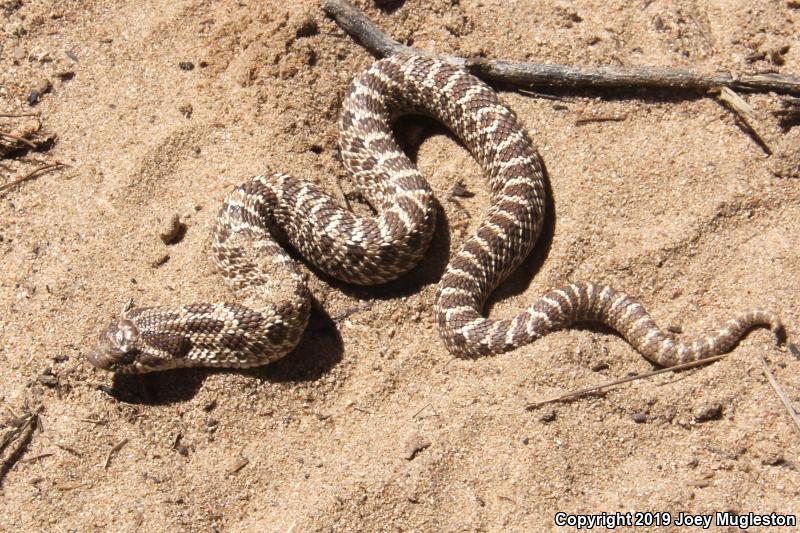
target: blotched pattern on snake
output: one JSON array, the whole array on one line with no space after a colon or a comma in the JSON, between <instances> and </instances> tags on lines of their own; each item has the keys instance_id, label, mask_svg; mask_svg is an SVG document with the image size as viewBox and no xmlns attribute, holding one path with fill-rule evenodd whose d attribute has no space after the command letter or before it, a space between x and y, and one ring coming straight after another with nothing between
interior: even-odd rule
<instances>
[{"instance_id":1,"label":"blotched pattern on snake","mask_svg":"<svg viewBox=\"0 0 800 533\"><path fill-rule=\"evenodd\" d=\"M777 314L761 310L744 311L727 322L721 330L690 343L682 343L658 328L642 306L629 296L604 285L581 282L552 290L511 320L491 320L481 315L488 295L527 257L540 235L545 209L545 178L537 152L517 117L488 86L459 68L436 59L414 55L398 55L379 61L354 81L340 118L340 149L343 162L360 192L377 212L376 216L359 216L341 207L315 184L279 173L257 176L237 188L227 197L219 214L213 236L213 257L221 272L240 297L238 302L193 304L175 307L144 307L128 310L101 335L100 345L86 356L96 366L122 372L142 372L189 366L248 367L266 364L287 354L299 342L307 323L311 306L305 275L278 242L287 243L317 268L342 281L368 285L394 280L418 265L431 240L435 219L432 190L393 138L391 123L400 114L421 113L435 117L456 134L484 169L491 192L491 206L476 231L452 257L435 293L435 318L445 346L456 356L471 357L510 351L552 331L580 321L597 321L612 327L646 358L660 365L669 365L727 352L754 326L769 326L781 340L783 329Z\"/></svg>"}]
</instances>

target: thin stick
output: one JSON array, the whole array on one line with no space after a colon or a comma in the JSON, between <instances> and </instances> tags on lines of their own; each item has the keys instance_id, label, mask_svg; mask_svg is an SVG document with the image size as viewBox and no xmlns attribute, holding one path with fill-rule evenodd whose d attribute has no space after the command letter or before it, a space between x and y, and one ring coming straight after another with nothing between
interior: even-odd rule
<instances>
[{"instance_id":1,"label":"thin stick","mask_svg":"<svg viewBox=\"0 0 800 533\"><path fill-rule=\"evenodd\" d=\"M26 145L32 149L36 149L37 145L29 140L19 136L7 133L7 132L0 131L0 137L3 137L17 141Z\"/></svg>"},{"instance_id":2,"label":"thin stick","mask_svg":"<svg viewBox=\"0 0 800 533\"><path fill-rule=\"evenodd\" d=\"M34 170L31 172L9 183L0 186L0 195L4 194L19 184L31 179L40 173L57 167L68 166L62 163L55 163L51 164L47 164Z\"/></svg>"},{"instance_id":3,"label":"thin stick","mask_svg":"<svg viewBox=\"0 0 800 533\"><path fill-rule=\"evenodd\" d=\"M684 363L661 369L623 378L573 391L559 396L531 403L526 406L526 410L532 410L543 405L562 401L605 389L617 385L632 381L646 378L672 371L687 369L713 362L722 359L729 354L724 354Z\"/></svg>"},{"instance_id":4,"label":"thin stick","mask_svg":"<svg viewBox=\"0 0 800 533\"><path fill-rule=\"evenodd\" d=\"M782 402L787 411L800 432L800 418L790 399L786 395L763 357L759 357L766 375L772 387Z\"/></svg>"},{"instance_id":5,"label":"thin stick","mask_svg":"<svg viewBox=\"0 0 800 533\"><path fill-rule=\"evenodd\" d=\"M738 121L743 130L752 138L767 155L771 155L773 151L755 127L757 121L754 109L739 95L734 91L728 87L722 87L718 96L719 100L738 117Z\"/></svg>"},{"instance_id":6,"label":"thin stick","mask_svg":"<svg viewBox=\"0 0 800 533\"><path fill-rule=\"evenodd\" d=\"M667 69L644 67L626 67L610 66L578 68L569 66L500 60L474 59L438 55L439 58L467 68L473 74L486 80L526 87L539 86L609 88L640 88L682 90L705 90L722 86L728 86L744 92L774 92L800 94L800 77L774 74L733 75L728 73L704 74L686 69ZM334 19L339 26L376 56L382 57L404 52L431 55L396 42L384 33L359 10L344 0L324 0L322 7L326 14Z\"/></svg>"},{"instance_id":7,"label":"thin stick","mask_svg":"<svg viewBox=\"0 0 800 533\"><path fill-rule=\"evenodd\" d=\"M580 118L575 120L575 125L579 126L588 124L592 123L607 122L621 122L626 120L626 117L606 116L599 116L597 117L590 117Z\"/></svg>"},{"instance_id":8,"label":"thin stick","mask_svg":"<svg viewBox=\"0 0 800 533\"><path fill-rule=\"evenodd\" d=\"M50 452L46 453L44 453L25 459L20 460L19 462L22 463L28 463L37 461L55 455L54 453Z\"/></svg>"},{"instance_id":9,"label":"thin stick","mask_svg":"<svg viewBox=\"0 0 800 533\"><path fill-rule=\"evenodd\" d=\"M414 419L424 410L428 407L431 406L431 403L429 402L425 404L414 413L411 418Z\"/></svg>"},{"instance_id":10,"label":"thin stick","mask_svg":"<svg viewBox=\"0 0 800 533\"><path fill-rule=\"evenodd\" d=\"M61 449L69 453L78 457L82 457L83 455L82 453L70 447L60 443L54 442L53 443L54 445L60 449Z\"/></svg>"},{"instance_id":11,"label":"thin stick","mask_svg":"<svg viewBox=\"0 0 800 533\"><path fill-rule=\"evenodd\" d=\"M39 117L41 113L0 113L0 117L5 118L10 118L27 117L31 116L32 117Z\"/></svg>"},{"instance_id":12,"label":"thin stick","mask_svg":"<svg viewBox=\"0 0 800 533\"><path fill-rule=\"evenodd\" d=\"M129 441L125 438L122 440L109 450L103 466L104 469L107 469L109 465L113 455L117 452Z\"/></svg>"}]
</instances>

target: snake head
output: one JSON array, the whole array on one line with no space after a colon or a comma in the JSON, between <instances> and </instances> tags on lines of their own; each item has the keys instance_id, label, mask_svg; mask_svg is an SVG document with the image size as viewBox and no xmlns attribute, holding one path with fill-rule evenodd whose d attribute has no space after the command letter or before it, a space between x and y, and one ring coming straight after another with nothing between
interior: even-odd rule
<instances>
[{"instance_id":1,"label":"snake head","mask_svg":"<svg viewBox=\"0 0 800 533\"><path fill-rule=\"evenodd\" d=\"M117 372L126 372L136 371L136 364L140 351L136 348L140 335L138 328L130 319L122 318L112 322L101 335L98 345L92 350L86 354L86 358L96 367L106 370Z\"/></svg>"}]
</instances>

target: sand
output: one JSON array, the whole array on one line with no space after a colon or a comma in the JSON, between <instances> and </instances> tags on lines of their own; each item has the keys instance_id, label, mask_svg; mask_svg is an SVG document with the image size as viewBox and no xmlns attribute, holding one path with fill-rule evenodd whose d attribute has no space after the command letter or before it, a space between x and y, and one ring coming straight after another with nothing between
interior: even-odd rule
<instances>
[{"instance_id":1,"label":"sand","mask_svg":"<svg viewBox=\"0 0 800 533\"><path fill-rule=\"evenodd\" d=\"M0 495L0 530L7 531L479 531L555 529L555 513L645 512L712 513L717 511L800 514L800 435L767 381L758 358L765 357L791 399L800 403L800 360L787 349L777 349L768 330L753 331L726 359L700 369L643 380L574 401L525 410L535 400L654 368L614 333L592 327L559 332L505 355L475 360L457 360L443 348L432 317L433 294L449 255L475 227L489 200L480 170L462 146L429 120L405 120L397 130L439 197L443 215L425 262L411 274L382 288L349 287L310 272L310 285L319 303L299 349L276 364L252 371L187 371L119 378L91 367L81 355L93 346L100 331L131 297L141 305L210 300L227 295L209 259L209 233L225 193L252 174L277 169L352 193L337 157L337 114L351 78L374 60L310 2L0 0L0 113L40 112L43 135L58 136L50 150L1 159L0 185L49 161L67 164L23 183L0 196L0 435L12 435L27 413L39 412L37 429L7 447ZM553 99L506 90L501 92L533 136L550 173L554 226L532 257L493 297L490 315L508 318L551 286L572 280L607 282L640 298L661 325L682 327L687 337L710 331L738 310L760 305L781 312L791 338L800 330L800 182L790 174L797 166L798 127L784 132L769 112L777 106L776 95L749 95L764 137L777 154L769 158L717 100L700 94L561 92ZM740 72L766 70L800 74L798 2L692 1L528 2L434 0L358 5L392 37L433 52L581 65L646 65ZM177 213L188 226L183 240L167 246L159 238ZM458 181L476 196L453 202L447 196ZM27 99L44 78L52 84L33 107ZM1 130L23 127L26 119L0 118ZM618 117L619 121L577 123L580 118Z\"/></svg>"}]
</instances>

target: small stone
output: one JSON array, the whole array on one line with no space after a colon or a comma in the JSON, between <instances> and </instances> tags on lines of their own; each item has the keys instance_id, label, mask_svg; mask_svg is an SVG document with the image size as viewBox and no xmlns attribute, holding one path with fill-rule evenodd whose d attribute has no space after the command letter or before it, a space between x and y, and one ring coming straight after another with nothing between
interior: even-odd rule
<instances>
[{"instance_id":1,"label":"small stone","mask_svg":"<svg viewBox=\"0 0 800 533\"><path fill-rule=\"evenodd\" d=\"M181 442L179 440L174 444L174 448L180 455L184 456L188 456L189 454L189 448Z\"/></svg>"},{"instance_id":2,"label":"small stone","mask_svg":"<svg viewBox=\"0 0 800 533\"><path fill-rule=\"evenodd\" d=\"M774 65L781 66L785 64L786 60L784 56L790 49L790 45L784 45L777 48L771 50L770 49L768 53L770 60Z\"/></svg>"},{"instance_id":3,"label":"small stone","mask_svg":"<svg viewBox=\"0 0 800 533\"><path fill-rule=\"evenodd\" d=\"M28 97L27 99L28 103L30 106L34 106L39 101L41 94L35 89L30 92Z\"/></svg>"},{"instance_id":4,"label":"small stone","mask_svg":"<svg viewBox=\"0 0 800 533\"><path fill-rule=\"evenodd\" d=\"M647 414L643 411L641 412L637 412L632 415L632 419L635 423L639 424L644 423L647 421Z\"/></svg>"},{"instance_id":5,"label":"small stone","mask_svg":"<svg viewBox=\"0 0 800 533\"><path fill-rule=\"evenodd\" d=\"M25 59L26 55L25 49L20 46L18 46L13 49L12 55L13 61L17 64L21 62Z\"/></svg>"},{"instance_id":6,"label":"small stone","mask_svg":"<svg viewBox=\"0 0 800 533\"><path fill-rule=\"evenodd\" d=\"M723 409L721 404L716 401L708 401L694 410L694 417L696 422L702 422L719 419L722 415Z\"/></svg>"},{"instance_id":7,"label":"small stone","mask_svg":"<svg viewBox=\"0 0 800 533\"><path fill-rule=\"evenodd\" d=\"M238 472L243 468L249 464L249 459L243 457L239 457L230 463L228 470L228 474L234 474Z\"/></svg>"},{"instance_id":8,"label":"small stone","mask_svg":"<svg viewBox=\"0 0 800 533\"><path fill-rule=\"evenodd\" d=\"M597 362L591 367L591 370L597 372L608 369L611 366L606 362L607 361L601 360Z\"/></svg>"},{"instance_id":9,"label":"small stone","mask_svg":"<svg viewBox=\"0 0 800 533\"><path fill-rule=\"evenodd\" d=\"M39 47L35 47L28 55L29 59L32 59L41 63L46 63L52 61L52 59L49 52Z\"/></svg>"},{"instance_id":10,"label":"small stone","mask_svg":"<svg viewBox=\"0 0 800 533\"><path fill-rule=\"evenodd\" d=\"M524 445L528 445L529 443L529 437L526 436L521 439L522 444Z\"/></svg>"},{"instance_id":11,"label":"small stone","mask_svg":"<svg viewBox=\"0 0 800 533\"><path fill-rule=\"evenodd\" d=\"M151 267L153 268L157 268L163 265L168 262L170 258L169 254L164 254L158 258L151 263Z\"/></svg>"},{"instance_id":12,"label":"small stone","mask_svg":"<svg viewBox=\"0 0 800 533\"><path fill-rule=\"evenodd\" d=\"M40 78L34 87L35 90L39 91L40 94L44 94L50 91L52 87L52 82L47 78Z\"/></svg>"},{"instance_id":13,"label":"small stone","mask_svg":"<svg viewBox=\"0 0 800 533\"><path fill-rule=\"evenodd\" d=\"M53 372L49 370L42 373L37 379L38 382L50 388L54 388L59 385L59 381L57 377L52 373Z\"/></svg>"},{"instance_id":14,"label":"small stone","mask_svg":"<svg viewBox=\"0 0 800 533\"><path fill-rule=\"evenodd\" d=\"M413 460L417 455L420 452L431 446L430 440L418 434L414 434L407 442L404 449L403 457L407 460Z\"/></svg>"},{"instance_id":15,"label":"small stone","mask_svg":"<svg viewBox=\"0 0 800 533\"><path fill-rule=\"evenodd\" d=\"M472 197L476 194L467 190L465 186L462 181L457 181L453 186L450 192L451 196L455 197L468 198Z\"/></svg>"},{"instance_id":16,"label":"small stone","mask_svg":"<svg viewBox=\"0 0 800 533\"><path fill-rule=\"evenodd\" d=\"M184 71L192 71L195 67L194 63L189 61L184 61L179 63L179 68Z\"/></svg>"},{"instance_id":17,"label":"small stone","mask_svg":"<svg viewBox=\"0 0 800 533\"><path fill-rule=\"evenodd\" d=\"M553 422L556 418L556 411L552 408L548 408L543 410L539 416L539 421L546 423Z\"/></svg>"},{"instance_id":18,"label":"small stone","mask_svg":"<svg viewBox=\"0 0 800 533\"><path fill-rule=\"evenodd\" d=\"M792 343L788 345L788 348L790 352L796 359L800 360L800 348L798 348L796 344ZM0 236L0 242L2 242L2 236Z\"/></svg>"},{"instance_id":19,"label":"small stone","mask_svg":"<svg viewBox=\"0 0 800 533\"><path fill-rule=\"evenodd\" d=\"M762 464L768 466L777 466L785 463L786 461L783 451L780 447L769 441L762 441L757 444L754 452Z\"/></svg>"}]
</instances>

